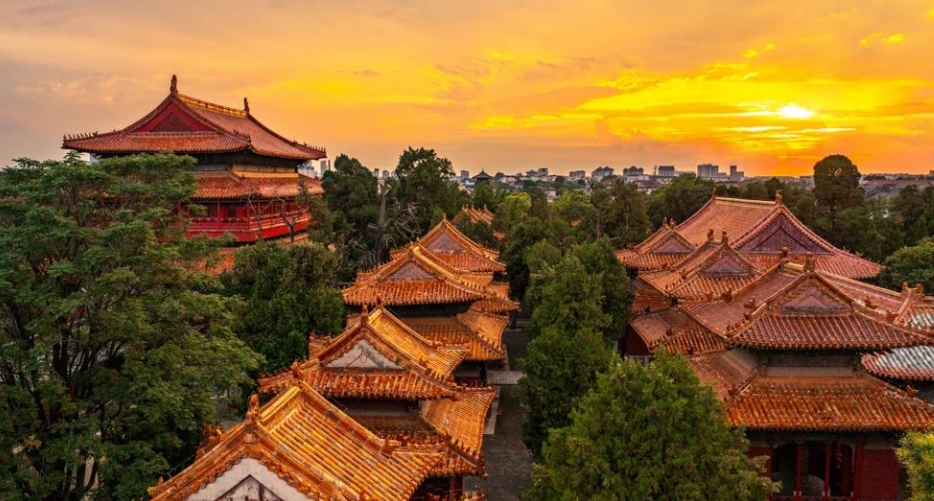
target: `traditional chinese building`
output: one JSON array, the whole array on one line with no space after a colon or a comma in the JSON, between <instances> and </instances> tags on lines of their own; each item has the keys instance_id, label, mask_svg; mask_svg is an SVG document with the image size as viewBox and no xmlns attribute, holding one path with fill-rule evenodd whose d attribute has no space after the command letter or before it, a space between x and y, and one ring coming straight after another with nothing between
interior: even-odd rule
<instances>
[{"instance_id":1,"label":"traditional chinese building","mask_svg":"<svg viewBox=\"0 0 934 501\"><path fill-rule=\"evenodd\" d=\"M745 284L718 288L721 292L683 300L666 310L641 315L633 320L625 347L629 355L648 356L651 350L660 348L685 354L701 381L710 384L725 404L730 422L745 429L752 444L750 455L769 457L768 472L774 480L783 482L781 490L771 499L896 500L898 495L899 467L894 451L900 432L934 425L934 406L919 398L917 389L903 382L912 379L912 366L904 362L930 352L934 330L927 320L933 299L920 297L919 290L906 288L901 294L817 269L815 260L808 258L803 265L784 261Z\"/></svg>"},{"instance_id":2,"label":"traditional chinese building","mask_svg":"<svg viewBox=\"0 0 934 501\"><path fill-rule=\"evenodd\" d=\"M797 221L778 199L775 203L715 198L681 225L668 222L641 245L619 252L620 260L636 270L634 313L623 351L631 357L649 357L656 348L685 355L701 381L711 385L726 407L730 422L745 429L751 442L750 455L768 457L767 474L783 485L774 500L899 500L899 466L894 451L901 432L934 425L934 406L922 398L934 383L934 298L924 297L922 289L906 287L899 293L857 281L878 274L879 265L834 248Z\"/></svg>"},{"instance_id":3,"label":"traditional chinese building","mask_svg":"<svg viewBox=\"0 0 934 501\"><path fill-rule=\"evenodd\" d=\"M425 445L415 448L402 447L398 441L375 434L299 379L294 377L273 399L261 407L255 394L252 399L245 420L226 431L210 433L193 464L172 478L149 489L153 501L228 501L232 500L271 501L339 500L344 501L409 500L442 457L442 446Z\"/></svg>"},{"instance_id":4,"label":"traditional chinese building","mask_svg":"<svg viewBox=\"0 0 934 501\"><path fill-rule=\"evenodd\" d=\"M436 342L448 344L468 344L468 355L457 371L458 379L485 381L487 362L503 360L506 354L502 344L502 335L508 323L506 315L518 309L518 304L508 299L508 283L494 281L494 275L505 268L495 260L495 253L482 248L465 237L446 221L442 221L421 240L391 253L392 260L371 271L359 273L355 283L343 291L344 303L351 309L382 304L420 334Z\"/></svg>"},{"instance_id":5,"label":"traditional chinese building","mask_svg":"<svg viewBox=\"0 0 934 501\"><path fill-rule=\"evenodd\" d=\"M453 380L453 371L468 354L467 345L453 346L432 341L420 335L379 305L373 312L365 309L338 338L312 338L309 359L278 375L260 378L261 392L280 392L298 378L339 407L357 423L381 438L398 442L397 451L436 453L438 458L413 494L413 499L478 499L478 493L463 493L463 476L486 474L481 450L485 418L495 395L492 387L460 385Z\"/></svg>"},{"instance_id":6,"label":"traditional chinese building","mask_svg":"<svg viewBox=\"0 0 934 501\"><path fill-rule=\"evenodd\" d=\"M214 237L229 233L244 242L288 236L304 230L313 220L305 205L300 203L300 197L323 194L320 181L300 174L297 168L306 162L327 157L325 150L284 138L258 121L251 113L246 98L242 110L219 105L178 93L176 79L173 75L168 96L150 112L124 129L103 133L91 133L65 136L62 148L88 153L101 158L142 153L160 153L167 152L193 156L197 161L194 173L199 184L191 202L205 207L206 214L191 214L189 236L203 234Z\"/></svg>"},{"instance_id":7,"label":"traditional chinese building","mask_svg":"<svg viewBox=\"0 0 934 501\"><path fill-rule=\"evenodd\" d=\"M761 270L768 269L783 260L802 263L808 254L812 255L817 269L856 279L874 278L881 269L880 265L837 248L817 235L798 220L783 203L780 192L774 201L743 200L713 196L704 206L684 222L665 221L661 227L642 243L620 251L617 256L627 267L638 270L640 274L677 268L684 269L679 263L689 258L698 259L698 252L703 257L713 250L709 244L717 237L728 237L732 247L746 262Z\"/></svg>"}]
</instances>

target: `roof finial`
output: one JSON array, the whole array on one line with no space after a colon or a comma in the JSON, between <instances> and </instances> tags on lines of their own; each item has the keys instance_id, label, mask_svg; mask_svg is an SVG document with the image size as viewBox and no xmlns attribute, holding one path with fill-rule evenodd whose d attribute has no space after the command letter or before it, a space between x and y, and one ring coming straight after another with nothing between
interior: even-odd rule
<instances>
[{"instance_id":1,"label":"roof finial","mask_svg":"<svg viewBox=\"0 0 934 501\"><path fill-rule=\"evenodd\" d=\"M712 199L716 199L717 197L717 188L715 185L712 189L711 197Z\"/></svg>"},{"instance_id":2,"label":"roof finial","mask_svg":"<svg viewBox=\"0 0 934 501\"><path fill-rule=\"evenodd\" d=\"M368 307L365 303L362 307L362 309L360 319L360 323L363 327L368 325L368 318L369 314Z\"/></svg>"},{"instance_id":3,"label":"roof finial","mask_svg":"<svg viewBox=\"0 0 934 501\"><path fill-rule=\"evenodd\" d=\"M728 240L727 231L725 230L722 231L721 240L721 244L726 245L728 244Z\"/></svg>"},{"instance_id":4,"label":"roof finial","mask_svg":"<svg viewBox=\"0 0 934 501\"><path fill-rule=\"evenodd\" d=\"M244 110L248 115L250 112L250 110L248 101L247 97L244 97L243 101L244 105Z\"/></svg>"},{"instance_id":5,"label":"roof finial","mask_svg":"<svg viewBox=\"0 0 934 501\"><path fill-rule=\"evenodd\" d=\"M174 95L178 93L177 86L177 76L173 74L170 81L170 93Z\"/></svg>"},{"instance_id":6,"label":"roof finial","mask_svg":"<svg viewBox=\"0 0 934 501\"><path fill-rule=\"evenodd\" d=\"M782 189L777 189L775 195L775 201L778 205L783 203L783 198Z\"/></svg>"},{"instance_id":7,"label":"roof finial","mask_svg":"<svg viewBox=\"0 0 934 501\"><path fill-rule=\"evenodd\" d=\"M805 271L811 272L815 271L816 267L814 256L811 252L807 252L805 257L804 268Z\"/></svg>"}]
</instances>

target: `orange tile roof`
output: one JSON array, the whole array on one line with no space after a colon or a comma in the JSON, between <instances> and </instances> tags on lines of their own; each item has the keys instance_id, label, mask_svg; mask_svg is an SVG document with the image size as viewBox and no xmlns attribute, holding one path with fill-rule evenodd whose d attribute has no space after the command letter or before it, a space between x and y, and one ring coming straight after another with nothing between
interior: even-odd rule
<instances>
[{"instance_id":1,"label":"orange tile roof","mask_svg":"<svg viewBox=\"0 0 934 501\"><path fill-rule=\"evenodd\" d=\"M495 390L491 387L462 389L455 398L422 402L420 415L424 420L441 433L449 437L449 442L457 453L446 458L449 470L460 473L485 474L482 451L483 432L486 416L495 397ZM476 464L475 469L466 471L459 465L462 458Z\"/></svg>"},{"instance_id":2,"label":"orange tile roof","mask_svg":"<svg viewBox=\"0 0 934 501\"><path fill-rule=\"evenodd\" d=\"M783 260L783 254L788 254L791 261L803 261L807 252L812 253L818 270L855 278L869 278L877 276L882 266L834 247L805 226L780 202L748 200L713 197L689 219L677 226L667 222L640 245L618 251L618 257L626 266L643 271L653 271L677 267L677 256L683 256L711 240L713 235L728 235L738 253L760 270L769 269Z\"/></svg>"},{"instance_id":3,"label":"orange tile roof","mask_svg":"<svg viewBox=\"0 0 934 501\"><path fill-rule=\"evenodd\" d=\"M710 385L718 397L724 401L728 399L747 383L751 378L755 376L758 364L754 356L744 350L736 349L688 357L688 363L702 384Z\"/></svg>"},{"instance_id":4,"label":"orange tile roof","mask_svg":"<svg viewBox=\"0 0 934 501\"><path fill-rule=\"evenodd\" d=\"M902 348L898 348L885 352L862 355L861 364L868 373L881 377L905 381L934 381L934 346L926 345Z\"/></svg>"},{"instance_id":5,"label":"orange tile roof","mask_svg":"<svg viewBox=\"0 0 934 501\"><path fill-rule=\"evenodd\" d=\"M633 300L630 309L633 314L638 315L663 310L671 307L671 299L666 295L646 283L643 278L649 273L641 273L638 277L634 279L630 282L633 293Z\"/></svg>"},{"instance_id":6,"label":"orange tile roof","mask_svg":"<svg viewBox=\"0 0 934 501\"><path fill-rule=\"evenodd\" d=\"M289 384L296 373L317 391L331 397L380 399L385 398L411 400L450 397L457 388L451 374L467 355L467 346L446 346L429 340L420 335L381 307L373 311L364 313L339 336L310 355L310 359L276 375L260 378L260 391L266 393L278 391Z\"/></svg>"},{"instance_id":7,"label":"orange tile roof","mask_svg":"<svg viewBox=\"0 0 934 501\"><path fill-rule=\"evenodd\" d=\"M66 136L62 148L98 154L120 154L170 152L186 154L228 153L242 151L247 151L266 156L307 161L326 157L325 149L305 145L286 139L265 126L249 113L248 108L241 110L214 104L177 93L173 84L171 92L158 106L138 121L119 131Z\"/></svg>"},{"instance_id":8,"label":"orange tile roof","mask_svg":"<svg viewBox=\"0 0 934 501\"><path fill-rule=\"evenodd\" d=\"M190 466L168 481L149 489L154 501L180 501L188 498L215 480L244 458L256 459L288 484L311 499L325 499L356 501L365 495L372 499L404 501L409 498L442 457L443 449L439 447L410 451L400 449L397 442L380 438L356 422L305 384L296 382L261 408L253 398L246 419L226 432Z\"/></svg>"},{"instance_id":9,"label":"orange tile roof","mask_svg":"<svg viewBox=\"0 0 934 501\"><path fill-rule=\"evenodd\" d=\"M437 258L456 268L472 272L505 272L505 265L498 261L499 253L481 246L467 237L445 218L418 240L421 246L433 252ZM404 252L403 248L396 252Z\"/></svg>"},{"instance_id":10,"label":"orange tile roof","mask_svg":"<svg viewBox=\"0 0 934 501\"><path fill-rule=\"evenodd\" d=\"M725 350L730 345L725 339L704 327L675 307L661 312L647 314L636 317L629 323L638 336L639 335L650 350L654 350L663 344L667 352L692 355Z\"/></svg>"},{"instance_id":11,"label":"orange tile roof","mask_svg":"<svg viewBox=\"0 0 934 501\"><path fill-rule=\"evenodd\" d=\"M485 207L482 209L475 209L469 206L464 206L459 213L454 216L453 220L455 224L464 218L468 218L471 222L476 223L481 222L492 225L494 217L494 213L490 211Z\"/></svg>"},{"instance_id":12,"label":"orange tile roof","mask_svg":"<svg viewBox=\"0 0 934 501\"><path fill-rule=\"evenodd\" d=\"M487 272L468 272L452 267L440 260L429 250L416 243L399 253L389 262L371 271L359 273L356 283L342 291L345 303L356 306L367 304L375 304L380 301L384 304L392 306L463 303L480 303L487 312L506 312L518 309L518 304L500 296L501 291L495 286L490 287L494 274Z\"/></svg>"},{"instance_id":13,"label":"orange tile roof","mask_svg":"<svg viewBox=\"0 0 934 501\"><path fill-rule=\"evenodd\" d=\"M934 406L918 399L908 396L905 392L865 374L802 376L756 376L726 404L728 418L732 424L751 430L839 431L900 431L929 428L934 422Z\"/></svg>"},{"instance_id":14,"label":"orange tile roof","mask_svg":"<svg viewBox=\"0 0 934 501\"><path fill-rule=\"evenodd\" d=\"M701 299L710 294L718 296L727 290L737 291L754 282L763 273L745 258L734 250L726 240L717 241L709 240L682 260L672 265L669 269L640 275L646 282L667 295L684 299Z\"/></svg>"},{"instance_id":15,"label":"orange tile roof","mask_svg":"<svg viewBox=\"0 0 934 501\"><path fill-rule=\"evenodd\" d=\"M452 317L408 317L401 320L411 328L428 339L447 345L467 345L469 350L465 360L483 361L492 360L502 360L505 356L505 350L502 344L502 335L508 323L503 317L474 310L468 310L468 312Z\"/></svg>"},{"instance_id":16,"label":"orange tile roof","mask_svg":"<svg viewBox=\"0 0 934 501\"><path fill-rule=\"evenodd\" d=\"M250 197L257 197L269 199L296 197L300 191L299 183L303 181L310 196L323 194L320 180L294 173L252 175L231 171L199 171L195 173L198 184L197 190L192 199L197 200L227 200L240 199L244 200Z\"/></svg>"}]
</instances>

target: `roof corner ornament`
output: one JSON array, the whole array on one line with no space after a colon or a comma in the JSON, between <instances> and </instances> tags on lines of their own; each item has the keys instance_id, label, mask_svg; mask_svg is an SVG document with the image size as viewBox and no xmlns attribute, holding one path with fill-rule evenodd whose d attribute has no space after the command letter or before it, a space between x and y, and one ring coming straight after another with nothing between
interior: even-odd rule
<instances>
[{"instance_id":1,"label":"roof corner ornament","mask_svg":"<svg viewBox=\"0 0 934 501\"><path fill-rule=\"evenodd\" d=\"M789 248L786 246L782 246L780 250L780 258L783 262L788 260L789 252Z\"/></svg>"},{"instance_id":2,"label":"roof corner ornament","mask_svg":"<svg viewBox=\"0 0 934 501\"><path fill-rule=\"evenodd\" d=\"M250 113L249 103L248 102L248 98L246 97L243 98L244 112L248 114Z\"/></svg>"},{"instance_id":3,"label":"roof corner ornament","mask_svg":"<svg viewBox=\"0 0 934 501\"><path fill-rule=\"evenodd\" d=\"M709 227L707 235L707 240L708 242L712 242L714 239L714 229Z\"/></svg>"},{"instance_id":4,"label":"roof corner ornament","mask_svg":"<svg viewBox=\"0 0 934 501\"><path fill-rule=\"evenodd\" d=\"M715 200L717 197L717 188L715 185L712 189L711 196L711 198Z\"/></svg>"},{"instance_id":5,"label":"roof corner ornament","mask_svg":"<svg viewBox=\"0 0 934 501\"><path fill-rule=\"evenodd\" d=\"M804 270L808 272L814 272L816 268L815 258L811 252L807 252L805 258L804 266Z\"/></svg>"},{"instance_id":6,"label":"roof corner ornament","mask_svg":"<svg viewBox=\"0 0 934 501\"><path fill-rule=\"evenodd\" d=\"M290 366L291 375L295 384L301 382L302 378L302 373L300 365L298 361L294 361Z\"/></svg>"},{"instance_id":7,"label":"roof corner ornament","mask_svg":"<svg viewBox=\"0 0 934 501\"><path fill-rule=\"evenodd\" d=\"M729 245L728 244L728 238L727 231L723 229L721 237L721 244L725 246Z\"/></svg>"},{"instance_id":8,"label":"roof corner ornament","mask_svg":"<svg viewBox=\"0 0 934 501\"><path fill-rule=\"evenodd\" d=\"M778 204L783 204L783 198L782 189L777 189L775 195L775 202Z\"/></svg>"},{"instance_id":9,"label":"roof corner ornament","mask_svg":"<svg viewBox=\"0 0 934 501\"><path fill-rule=\"evenodd\" d=\"M368 321L369 311L368 307L365 303L362 307L362 309L360 319L360 323L363 327L368 325Z\"/></svg>"},{"instance_id":10,"label":"roof corner ornament","mask_svg":"<svg viewBox=\"0 0 934 501\"><path fill-rule=\"evenodd\" d=\"M173 74L170 81L170 94L174 95L178 94L177 83L177 76Z\"/></svg>"}]
</instances>

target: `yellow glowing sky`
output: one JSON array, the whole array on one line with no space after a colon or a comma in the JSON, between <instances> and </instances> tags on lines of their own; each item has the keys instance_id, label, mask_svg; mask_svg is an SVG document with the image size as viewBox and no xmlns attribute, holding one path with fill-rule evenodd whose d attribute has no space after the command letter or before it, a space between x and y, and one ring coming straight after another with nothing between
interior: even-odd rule
<instances>
[{"instance_id":1,"label":"yellow glowing sky","mask_svg":"<svg viewBox=\"0 0 934 501\"><path fill-rule=\"evenodd\" d=\"M331 157L347 152L372 167L391 168L407 145L432 147L453 161L456 169L514 172L547 165L556 173L595 167L670 164L689 171L698 163L737 164L749 174L805 174L825 154L845 153L865 172L926 172L934 168L934 0L826 0L803 2L768 0L651 0L361 0L317 1L285 0L39 1L3 0L0 13L0 165L14 157L57 158L62 134L124 127L154 107L167 93L170 74L178 74L181 93L236 107L248 95L254 115L286 136L326 147Z\"/></svg>"}]
</instances>

